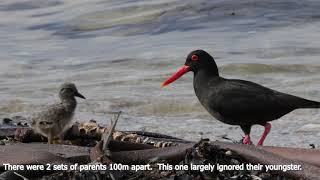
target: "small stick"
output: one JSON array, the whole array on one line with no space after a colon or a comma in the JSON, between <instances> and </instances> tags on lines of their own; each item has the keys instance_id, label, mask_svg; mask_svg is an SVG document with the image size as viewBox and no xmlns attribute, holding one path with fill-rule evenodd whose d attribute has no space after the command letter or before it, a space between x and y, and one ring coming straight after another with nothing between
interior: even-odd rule
<instances>
[{"instance_id":1,"label":"small stick","mask_svg":"<svg viewBox=\"0 0 320 180\"><path fill-rule=\"evenodd\" d=\"M111 125L108 131L106 132L104 132L103 139L103 145L102 149L104 153L104 154L108 154L108 145L112 137L112 135L116 125L121 113L121 111L118 112L114 114L112 119L111 120Z\"/></svg>"},{"instance_id":2,"label":"small stick","mask_svg":"<svg viewBox=\"0 0 320 180\"><path fill-rule=\"evenodd\" d=\"M16 172L13 172L15 175L20 177L24 180L29 180L29 179L23 176Z\"/></svg>"}]
</instances>

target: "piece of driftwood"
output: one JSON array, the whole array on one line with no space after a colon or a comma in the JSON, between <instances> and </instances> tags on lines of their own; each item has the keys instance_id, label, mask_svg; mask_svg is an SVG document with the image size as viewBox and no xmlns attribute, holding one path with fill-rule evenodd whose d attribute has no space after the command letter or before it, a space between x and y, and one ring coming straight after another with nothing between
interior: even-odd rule
<instances>
[{"instance_id":1,"label":"piece of driftwood","mask_svg":"<svg viewBox=\"0 0 320 180\"><path fill-rule=\"evenodd\" d=\"M53 145L34 143L29 144L19 144L3 146L0 146L0 151L2 156L0 156L0 166L4 163L19 164L31 164L35 162L43 164L56 161L59 162L64 162L66 158L70 162L80 162L80 158L84 164L83 157L88 157L89 153L89 148L65 145ZM290 172L290 176L293 172L294 177L309 177L310 174L319 173L319 168L312 166L310 162L295 161L296 156L290 156L289 158L285 158L286 154L282 151L282 158L273 153L267 152L271 150L278 149L294 152L294 149L273 147L260 147L241 145L222 142L211 142L210 147L213 147L219 150L230 150L248 161L252 163L269 164L299 164L303 165L303 171ZM188 149L192 148L193 144L188 144L188 145L145 150L122 151L112 152L112 159L114 162L118 162L126 164L138 163L143 164L149 163L151 161L159 161L164 160L172 163L176 163L182 161ZM319 157L319 150L309 149L299 149L297 151L305 154L306 160L310 156ZM126 142L110 141L110 147L121 147L122 143L131 143L126 145L129 147L135 143ZM138 148L155 148L155 147L143 144L137 145L138 146L143 145ZM90 151L93 152L95 148L94 148ZM114 144L111 142L117 142ZM65 158L65 159L58 159L60 158ZM310 153L305 153L306 152L312 152Z\"/></svg>"},{"instance_id":2,"label":"piece of driftwood","mask_svg":"<svg viewBox=\"0 0 320 180\"><path fill-rule=\"evenodd\" d=\"M106 129L105 130L103 134L101 139L102 139L99 144L99 148L102 147L103 154L102 154L94 160L91 161L95 162L101 162L103 161L109 164L113 163L111 159L109 157L111 156L110 152L109 147L108 148L110 142L112 138L113 133L120 115L121 113L121 111L116 114L114 114L112 119L111 120L110 128ZM95 151L94 149L93 151ZM91 155L90 157L92 157Z\"/></svg>"},{"instance_id":3,"label":"piece of driftwood","mask_svg":"<svg viewBox=\"0 0 320 180\"><path fill-rule=\"evenodd\" d=\"M0 159L0 167L3 167L3 163L18 164L43 164L56 162L59 163L90 163L89 154L90 148L86 147L67 145L53 144L31 143L19 143L17 144L0 146L0 150L1 154Z\"/></svg>"},{"instance_id":4,"label":"piece of driftwood","mask_svg":"<svg viewBox=\"0 0 320 180\"><path fill-rule=\"evenodd\" d=\"M38 163L45 164L51 161L50 157L54 158L56 157L60 157L74 163L90 163L89 154L92 148L87 147L68 145L54 144L48 145L50 144L34 143L16 143L18 144L0 146L0 168L4 163L19 164ZM138 144L129 142L115 141L111 140L109 146L110 150L115 152L122 151L126 151L148 149L152 149L157 148L150 145L142 144ZM42 154L46 155L48 153L51 155L46 158L43 158ZM52 159L53 162L56 159Z\"/></svg>"},{"instance_id":5,"label":"piece of driftwood","mask_svg":"<svg viewBox=\"0 0 320 180\"><path fill-rule=\"evenodd\" d=\"M184 141L187 141L176 137L171 136L159 133L150 132L144 131L123 131L124 133L131 134L135 134L143 136L153 137L154 138L168 139L172 139Z\"/></svg>"},{"instance_id":6,"label":"piece of driftwood","mask_svg":"<svg viewBox=\"0 0 320 180\"><path fill-rule=\"evenodd\" d=\"M23 171L19 170L21 171L7 171L1 174L0 175L0 180L16 180L33 179L33 178L37 179L38 177L42 177L46 175L49 175L55 172L53 171L47 171L37 170L29 171L25 170ZM25 178L22 178L23 177Z\"/></svg>"},{"instance_id":7,"label":"piece of driftwood","mask_svg":"<svg viewBox=\"0 0 320 180\"><path fill-rule=\"evenodd\" d=\"M151 145L138 143L135 143L124 141L110 140L109 145L109 150L113 152L124 151L142 150L145 149L154 149L158 147L156 147Z\"/></svg>"},{"instance_id":8,"label":"piece of driftwood","mask_svg":"<svg viewBox=\"0 0 320 180\"><path fill-rule=\"evenodd\" d=\"M13 128L9 127L1 127L0 130L0 137L1 139L7 137L11 137L9 136L13 137L15 135L16 127Z\"/></svg>"},{"instance_id":9,"label":"piece of driftwood","mask_svg":"<svg viewBox=\"0 0 320 180\"><path fill-rule=\"evenodd\" d=\"M14 139L18 140L18 141L26 143L31 142L47 142L47 138L36 133L34 131L32 128L16 128L14 134Z\"/></svg>"},{"instance_id":10,"label":"piece of driftwood","mask_svg":"<svg viewBox=\"0 0 320 180\"><path fill-rule=\"evenodd\" d=\"M35 151L18 151L16 150L12 152L7 152L1 153L0 162L1 160L0 167L0 172L5 170L4 164L8 163L11 164L25 165L30 164L34 165L35 164L40 164L44 165L48 164L48 163L52 165L57 164L57 165L61 164L70 165L72 164L72 162L65 158L60 157L49 152L41 151L33 150ZM15 172L20 174L25 177L30 178L40 177L44 175L53 173L56 171L38 170L31 170L33 171L25 170L10 170L5 172L0 175L0 179L2 178L6 180L7 179L15 179L17 178Z\"/></svg>"},{"instance_id":11,"label":"piece of driftwood","mask_svg":"<svg viewBox=\"0 0 320 180\"><path fill-rule=\"evenodd\" d=\"M302 165L302 171L273 171L268 173L275 174L277 178L278 176L295 178L300 179L300 178L307 179L317 179L317 177L320 177L320 168L308 163L301 161L289 159L273 153L269 152L262 147L258 147L245 145L235 144L223 142L211 142L209 143L202 143L196 144L192 143L184 145L178 146L154 149L133 151L121 151L116 153L112 153L112 161L125 164L144 164L156 162L164 162L168 163L175 164L183 162L188 155L188 152L193 151L193 153L200 153L202 158L198 159L197 163L206 159L210 160L214 159L216 161L212 163L214 164L219 163L219 159L217 162L217 156L225 156L227 159L231 154L226 152L230 151L232 156L236 159L243 163L247 163L269 165L288 165L293 164L298 165ZM91 154L93 158L102 154L101 145L94 148L96 154ZM265 148L270 150L270 147Z\"/></svg>"},{"instance_id":12,"label":"piece of driftwood","mask_svg":"<svg viewBox=\"0 0 320 180\"><path fill-rule=\"evenodd\" d=\"M212 179L221 178L228 179L235 177L245 179L251 179L256 177L263 178L265 173L270 178L289 177L295 179L317 179L320 175L320 150L316 149L287 148L279 147L260 147L214 141L214 142L201 141L196 143L161 134L141 131L116 131L109 127L102 126L93 121L86 123L75 123L67 132L64 138L79 146L69 145L52 145L37 143L16 144L12 145L0 146L0 171L2 163L23 164L35 164L58 163L68 164L73 163L80 163L84 164L88 163L101 162L107 164L113 163L132 164L154 164L158 163L183 164L190 165L190 163L197 164L205 164L209 162L213 164L221 163L230 164L250 163L254 164L273 165L295 164L302 165L303 169L300 171L274 171L266 173L262 171L256 172L241 171L221 172L216 171L212 172L182 171L160 171L156 168L152 171L143 171L113 172L106 175L101 172L90 174L102 178L109 178L116 177L120 179L137 178L149 178L153 179L166 178L181 179L185 178L194 179ZM27 142L41 141L46 141L45 138L34 133L31 128L8 126L1 133L0 140L14 135L17 140ZM28 174L28 172L15 172L7 171L0 175L0 179L4 177L17 178L17 173L24 177L41 177L44 175L40 172L32 172L36 174ZM82 172L72 172L50 172L54 175L47 175L54 179L54 176L65 177L65 173L75 178L81 174L85 177L89 174ZM103 132L110 138L105 145L110 150L110 155L106 158L103 148ZM95 147L82 147L78 145L93 146Z\"/></svg>"},{"instance_id":13,"label":"piece of driftwood","mask_svg":"<svg viewBox=\"0 0 320 180\"><path fill-rule=\"evenodd\" d=\"M320 167L320 149L314 149L296 148L279 147L269 146L263 146L259 147L258 145L258 148L281 156L289 159L301 161Z\"/></svg>"},{"instance_id":14,"label":"piece of driftwood","mask_svg":"<svg viewBox=\"0 0 320 180\"><path fill-rule=\"evenodd\" d=\"M142 150L126 151L113 152L111 153L112 155L111 159L114 163L115 162L126 164L146 164L152 161L161 161L163 160L172 163L177 163L183 160L187 150L192 147L193 147L194 143L189 143L191 144L186 144L178 146L166 147L165 148L147 149ZM92 161L99 158L103 155L102 150L101 142L100 141L91 151L90 157Z\"/></svg>"},{"instance_id":15,"label":"piece of driftwood","mask_svg":"<svg viewBox=\"0 0 320 180\"><path fill-rule=\"evenodd\" d=\"M221 142L210 142L210 145L206 147L209 152L214 152L218 150L230 150L243 158L248 162L257 164L272 165L287 165L294 164L303 166L301 171L295 171L277 172L283 174L287 175L294 178L314 179L318 179L320 176L320 168L311 164L301 161L290 159L288 159L282 156L269 152L265 150L261 147L251 146L246 145L236 144ZM272 173L276 173L276 172L272 172Z\"/></svg>"},{"instance_id":16,"label":"piece of driftwood","mask_svg":"<svg viewBox=\"0 0 320 180\"><path fill-rule=\"evenodd\" d=\"M119 118L121 113L121 111L116 114L114 114L112 120L111 118L111 123L110 128L105 131L102 137L103 142L102 149L105 153L105 155L107 150L108 152L108 147L109 143L112 138L112 135L114 131Z\"/></svg>"},{"instance_id":17,"label":"piece of driftwood","mask_svg":"<svg viewBox=\"0 0 320 180\"><path fill-rule=\"evenodd\" d=\"M157 147L161 147L176 146L176 145L189 143L192 141L188 141L177 138L156 133L147 132L139 131L132 131L134 132L126 131L124 132L115 130L112 136L114 140L122 141L126 141L135 143L139 143L152 145ZM66 140L70 140L76 145L87 145L91 141L93 146L95 145L94 141L100 141L100 140L104 131L109 132L110 126L105 127L98 124L94 121L91 121L86 123L74 123L70 129L65 133L64 138ZM31 142L46 142L47 138L35 133L31 128L24 127L22 128L9 126L11 127L4 128L6 131L2 133L4 137L13 137L18 141L26 143Z\"/></svg>"},{"instance_id":18,"label":"piece of driftwood","mask_svg":"<svg viewBox=\"0 0 320 180\"><path fill-rule=\"evenodd\" d=\"M143 134L146 132L142 132L137 134L130 134L126 132L117 131L113 134L113 138L116 140L123 141L128 141L136 143L140 143L153 145L157 147L162 147L175 146L181 144L191 143L193 141L189 141L172 138L168 139L167 138L151 137L150 137L146 135L150 133L146 133L145 135L137 135L139 134Z\"/></svg>"},{"instance_id":19,"label":"piece of driftwood","mask_svg":"<svg viewBox=\"0 0 320 180\"><path fill-rule=\"evenodd\" d=\"M112 153L112 160L115 162L123 162L126 164L146 164L152 162L161 161L165 161L169 163L174 164L181 162L184 158L187 152L187 150L193 147L194 143L189 143L191 144L185 144L178 146L167 147L154 149L141 150L133 151L126 151L116 152Z\"/></svg>"}]
</instances>

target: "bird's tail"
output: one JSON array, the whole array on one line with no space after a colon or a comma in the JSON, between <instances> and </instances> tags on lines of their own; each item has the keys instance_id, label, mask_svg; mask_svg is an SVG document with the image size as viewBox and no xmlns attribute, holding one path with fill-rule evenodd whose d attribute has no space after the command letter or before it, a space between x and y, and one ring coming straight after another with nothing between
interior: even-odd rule
<instances>
[{"instance_id":1,"label":"bird's tail","mask_svg":"<svg viewBox=\"0 0 320 180\"><path fill-rule=\"evenodd\" d=\"M300 108L320 108L320 102L309 100L304 99L304 102L299 105L301 105Z\"/></svg>"}]
</instances>

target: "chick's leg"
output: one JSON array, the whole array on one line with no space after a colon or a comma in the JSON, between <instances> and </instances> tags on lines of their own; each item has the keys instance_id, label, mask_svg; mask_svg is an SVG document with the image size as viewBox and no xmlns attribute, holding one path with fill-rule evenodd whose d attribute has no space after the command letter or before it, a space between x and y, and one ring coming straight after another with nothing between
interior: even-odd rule
<instances>
[{"instance_id":1,"label":"chick's leg","mask_svg":"<svg viewBox=\"0 0 320 180\"><path fill-rule=\"evenodd\" d=\"M48 140L48 144L53 144L53 134L51 130L49 130L47 138Z\"/></svg>"}]
</instances>

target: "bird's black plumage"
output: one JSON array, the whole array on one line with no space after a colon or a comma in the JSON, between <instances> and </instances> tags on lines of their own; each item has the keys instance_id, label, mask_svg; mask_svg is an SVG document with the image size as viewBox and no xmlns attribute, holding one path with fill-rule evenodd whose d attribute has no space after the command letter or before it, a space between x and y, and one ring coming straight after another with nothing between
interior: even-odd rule
<instances>
[{"instance_id":1,"label":"bird's black plumage","mask_svg":"<svg viewBox=\"0 0 320 180\"><path fill-rule=\"evenodd\" d=\"M225 123L235 125L250 125L259 124L263 125L267 122L277 119L298 108L315 108L320 107L320 103L318 102L308 100L273 90L252 82L234 79L227 79L220 77L213 77L202 75L202 72L198 72L194 78L194 86L195 92L201 103L215 118Z\"/></svg>"},{"instance_id":2,"label":"bird's black plumage","mask_svg":"<svg viewBox=\"0 0 320 180\"><path fill-rule=\"evenodd\" d=\"M253 82L235 79L227 79L219 76L218 68L212 56L203 50L191 51L186 60L185 66L163 84L166 85L177 79L188 71L194 71L194 78L193 83L195 92L200 102L210 114L220 121L233 125L240 125L245 134L249 136L250 132L251 126L255 124L259 124L269 128L268 132L263 133L265 136L260 143L262 144L271 127L267 122L278 119L296 109L303 108L320 108L320 102L313 101L276 91Z\"/></svg>"}]
</instances>

